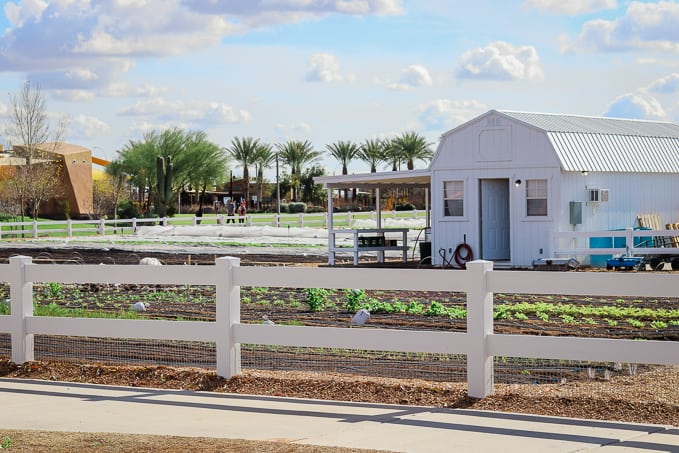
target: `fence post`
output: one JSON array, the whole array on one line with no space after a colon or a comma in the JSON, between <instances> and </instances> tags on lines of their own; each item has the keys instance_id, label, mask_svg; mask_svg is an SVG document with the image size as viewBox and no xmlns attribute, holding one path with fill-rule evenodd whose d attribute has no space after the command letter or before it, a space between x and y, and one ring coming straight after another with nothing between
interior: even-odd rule
<instances>
[{"instance_id":1,"label":"fence post","mask_svg":"<svg viewBox=\"0 0 679 453\"><path fill-rule=\"evenodd\" d=\"M38 224L37 220L34 219L32 222L33 234L33 238L36 239L38 238Z\"/></svg>"},{"instance_id":2,"label":"fence post","mask_svg":"<svg viewBox=\"0 0 679 453\"><path fill-rule=\"evenodd\" d=\"M216 283L216 322L219 334L216 340L216 361L217 375L228 379L241 373L241 365L240 344L234 343L232 325L240 323L240 286L233 285L233 269L240 266L240 259L233 257L224 257L215 259L215 264L220 275Z\"/></svg>"},{"instance_id":3,"label":"fence post","mask_svg":"<svg viewBox=\"0 0 679 453\"><path fill-rule=\"evenodd\" d=\"M299 226L300 228L304 228L304 213L300 213L299 216Z\"/></svg>"},{"instance_id":4,"label":"fence post","mask_svg":"<svg viewBox=\"0 0 679 453\"><path fill-rule=\"evenodd\" d=\"M25 282L25 265L32 263L32 258L27 256L15 256L9 258L11 267L9 279L10 289L12 330L11 335L12 361L18 364L34 360L34 335L26 333L25 317L33 315L33 286L32 282Z\"/></svg>"},{"instance_id":5,"label":"fence post","mask_svg":"<svg viewBox=\"0 0 679 453\"><path fill-rule=\"evenodd\" d=\"M102 236L106 235L105 234L105 221L102 217L99 222L99 234Z\"/></svg>"},{"instance_id":6,"label":"fence post","mask_svg":"<svg viewBox=\"0 0 679 453\"><path fill-rule=\"evenodd\" d=\"M634 255L634 230L632 227L628 227L627 229L626 227L626 256L630 256Z\"/></svg>"},{"instance_id":7,"label":"fence post","mask_svg":"<svg viewBox=\"0 0 679 453\"><path fill-rule=\"evenodd\" d=\"M469 275L467 297L467 334L470 338L469 352L467 356L467 373L468 395L475 398L482 398L493 393L493 381L494 377L493 362L493 356L488 355L487 336L493 333L493 293L487 290L487 274L493 270L493 265L491 261L478 260L467 263L466 268Z\"/></svg>"}]
</instances>

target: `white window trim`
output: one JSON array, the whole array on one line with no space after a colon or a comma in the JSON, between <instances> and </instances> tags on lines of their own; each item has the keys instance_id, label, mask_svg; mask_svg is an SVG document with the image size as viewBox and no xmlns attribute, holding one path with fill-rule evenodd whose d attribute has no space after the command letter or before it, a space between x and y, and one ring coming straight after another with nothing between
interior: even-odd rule
<instances>
[{"instance_id":1,"label":"white window trim","mask_svg":"<svg viewBox=\"0 0 679 453\"><path fill-rule=\"evenodd\" d=\"M551 192L552 178L547 177L541 178L537 177L525 178L525 188L522 189L522 195L521 200L523 216L522 222L539 222L552 221L553 219L552 213ZM546 216L529 216L527 213L527 188L528 180L545 180L547 184L547 210L548 212Z\"/></svg>"},{"instance_id":2,"label":"white window trim","mask_svg":"<svg viewBox=\"0 0 679 453\"><path fill-rule=\"evenodd\" d=\"M440 187L440 192L442 195L442 200L444 204L439 206L441 210L441 221L446 222L468 222L468 211L469 207L468 198L468 177L461 177L457 178L451 177L442 179ZM464 195L462 201L463 216L449 216L445 215L445 182L462 181Z\"/></svg>"}]
</instances>

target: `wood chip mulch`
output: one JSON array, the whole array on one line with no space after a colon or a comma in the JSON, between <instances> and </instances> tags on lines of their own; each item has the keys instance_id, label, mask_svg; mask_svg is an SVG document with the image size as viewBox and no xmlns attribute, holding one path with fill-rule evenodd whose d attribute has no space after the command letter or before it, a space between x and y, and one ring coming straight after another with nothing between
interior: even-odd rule
<instances>
[{"instance_id":1,"label":"wood chip mulch","mask_svg":"<svg viewBox=\"0 0 679 453\"><path fill-rule=\"evenodd\" d=\"M228 380L217 376L214 371L195 368L177 368L161 366L118 366L65 362L33 362L17 365L7 360L0 360L0 377L22 378L168 389L204 391L375 403L487 410L593 419L679 426L679 367L657 367L636 376L615 376L608 381L568 382L560 384L495 384L493 395L480 399L467 397L465 383L432 382L423 380L367 377L343 374L277 371L244 370L241 375Z\"/></svg>"}]
</instances>

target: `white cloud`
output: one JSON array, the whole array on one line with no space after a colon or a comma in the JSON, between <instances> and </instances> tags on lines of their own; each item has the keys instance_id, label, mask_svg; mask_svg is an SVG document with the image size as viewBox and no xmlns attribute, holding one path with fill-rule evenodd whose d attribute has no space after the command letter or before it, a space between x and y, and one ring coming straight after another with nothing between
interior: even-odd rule
<instances>
[{"instance_id":1,"label":"white cloud","mask_svg":"<svg viewBox=\"0 0 679 453\"><path fill-rule=\"evenodd\" d=\"M223 124L242 123L250 121L253 117L249 111L235 108L223 103L193 101L189 102L181 101L171 101L161 98L155 98L142 101L118 113L125 116L138 116L150 118L173 126L169 127L192 126L200 125L211 126Z\"/></svg>"},{"instance_id":2,"label":"white cloud","mask_svg":"<svg viewBox=\"0 0 679 453\"><path fill-rule=\"evenodd\" d=\"M22 26L26 21L33 20L40 17L42 13L48 6L47 2L39 0L23 0L17 4L13 2L7 2L4 8L5 14L10 23L14 26Z\"/></svg>"},{"instance_id":3,"label":"white cloud","mask_svg":"<svg viewBox=\"0 0 679 453\"><path fill-rule=\"evenodd\" d=\"M498 41L491 43L486 47L470 50L464 53L457 64L457 76L461 78L478 79L511 80L529 79L534 80L542 79L543 73L537 51L533 46L515 46L509 43Z\"/></svg>"},{"instance_id":4,"label":"white cloud","mask_svg":"<svg viewBox=\"0 0 679 453\"><path fill-rule=\"evenodd\" d=\"M666 118L666 114L661 104L652 96L640 92L638 93L629 93L618 97L610 104L604 116L611 117L639 119L662 119Z\"/></svg>"},{"instance_id":5,"label":"white cloud","mask_svg":"<svg viewBox=\"0 0 679 453\"><path fill-rule=\"evenodd\" d=\"M446 99L437 99L420 106L419 121L429 130L437 130L441 131L450 129L455 126L471 119L488 110L486 105L477 101L458 101Z\"/></svg>"},{"instance_id":6,"label":"white cloud","mask_svg":"<svg viewBox=\"0 0 679 453\"><path fill-rule=\"evenodd\" d=\"M255 22L266 16L270 18L277 17L282 21L293 21L302 15L322 15L334 13L353 15L388 15L403 14L402 0L326 0L322 1L300 0L254 0L242 1L184 0L184 2L190 9L201 13L231 15Z\"/></svg>"},{"instance_id":7,"label":"white cloud","mask_svg":"<svg viewBox=\"0 0 679 453\"><path fill-rule=\"evenodd\" d=\"M95 99L95 95L92 91L82 90L52 90L51 95L56 99L74 102L86 102Z\"/></svg>"},{"instance_id":8,"label":"white cloud","mask_svg":"<svg viewBox=\"0 0 679 453\"><path fill-rule=\"evenodd\" d=\"M392 91L407 91L417 87L430 86L432 85L432 79L426 66L413 64L401 70L400 76L397 82L388 79L384 80L377 78L375 79L375 83L385 86L388 89Z\"/></svg>"},{"instance_id":9,"label":"white cloud","mask_svg":"<svg viewBox=\"0 0 679 453\"><path fill-rule=\"evenodd\" d=\"M547 13L561 15L578 15L590 13L601 10L610 9L615 9L617 6L617 0L528 0L524 3L524 7L534 9L540 10Z\"/></svg>"},{"instance_id":10,"label":"white cloud","mask_svg":"<svg viewBox=\"0 0 679 453\"><path fill-rule=\"evenodd\" d=\"M100 137L108 134L110 130L110 126L104 122L94 117L81 114L77 115L77 116L70 118L69 127L71 134L77 138L89 138Z\"/></svg>"},{"instance_id":11,"label":"white cloud","mask_svg":"<svg viewBox=\"0 0 679 453\"><path fill-rule=\"evenodd\" d=\"M135 87L125 83L119 82L115 82L108 85L108 87L102 92L104 96L117 97L143 97L152 98L157 97L167 92L167 88L154 86L146 83Z\"/></svg>"},{"instance_id":12,"label":"white cloud","mask_svg":"<svg viewBox=\"0 0 679 453\"><path fill-rule=\"evenodd\" d=\"M335 56L328 53L317 53L310 56L309 61L309 67L305 76L305 80L312 82L322 82L326 83L335 82L339 82L347 80L351 80L355 77L351 74L342 74L340 70L339 59Z\"/></svg>"},{"instance_id":13,"label":"white cloud","mask_svg":"<svg viewBox=\"0 0 679 453\"><path fill-rule=\"evenodd\" d=\"M332 14L355 15L390 15L403 13L403 0L264 0L219 2L212 0L129 0L107 1L75 0L24 0L5 3L4 11L11 25L4 31L0 61L0 71L26 72L44 76L45 81L50 81L48 89L86 89L105 94L107 86L117 83L126 70L122 66L130 66L134 60L177 55L220 45L224 37L246 32L255 28L318 19Z\"/></svg>"},{"instance_id":14,"label":"white cloud","mask_svg":"<svg viewBox=\"0 0 679 453\"><path fill-rule=\"evenodd\" d=\"M402 84L413 87L428 86L432 86L432 80L427 68L421 65L410 65L402 71L400 81Z\"/></svg>"},{"instance_id":15,"label":"white cloud","mask_svg":"<svg viewBox=\"0 0 679 453\"><path fill-rule=\"evenodd\" d=\"M650 3L634 2L630 3L624 16L614 20L604 20L600 19L589 21L585 23L579 36L571 42L566 38L562 39L562 52L568 53L587 52L609 52L638 50L679 51L679 3L672 1L660 1Z\"/></svg>"},{"instance_id":16,"label":"white cloud","mask_svg":"<svg viewBox=\"0 0 679 453\"><path fill-rule=\"evenodd\" d=\"M660 78L653 82L648 86L648 90L652 92L663 94L670 94L674 93L679 92L679 73L673 73L665 77Z\"/></svg>"},{"instance_id":17,"label":"white cloud","mask_svg":"<svg viewBox=\"0 0 679 453\"><path fill-rule=\"evenodd\" d=\"M290 125L279 123L275 125L275 129L281 133L285 135L292 133L307 133L311 131L311 126L305 122L301 122L297 124Z\"/></svg>"},{"instance_id":18,"label":"white cloud","mask_svg":"<svg viewBox=\"0 0 679 453\"><path fill-rule=\"evenodd\" d=\"M249 111L240 109L236 109L226 104L222 103L211 102L207 104L207 108L203 116L199 115L198 118L202 120L204 119L215 124L238 123L248 122L253 118Z\"/></svg>"}]
</instances>

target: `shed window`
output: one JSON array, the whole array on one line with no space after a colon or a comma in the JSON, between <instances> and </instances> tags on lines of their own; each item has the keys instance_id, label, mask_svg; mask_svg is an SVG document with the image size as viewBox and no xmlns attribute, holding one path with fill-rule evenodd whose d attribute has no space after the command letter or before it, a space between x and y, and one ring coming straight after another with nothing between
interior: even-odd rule
<instances>
[{"instance_id":1,"label":"shed window","mask_svg":"<svg viewBox=\"0 0 679 453\"><path fill-rule=\"evenodd\" d=\"M444 181L444 216L451 216L460 217L464 215L463 204L464 206L464 181Z\"/></svg>"},{"instance_id":2,"label":"shed window","mask_svg":"<svg viewBox=\"0 0 679 453\"><path fill-rule=\"evenodd\" d=\"M526 180L526 216L548 216L548 197L547 180L545 179Z\"/></svg>"}]
</instances>

